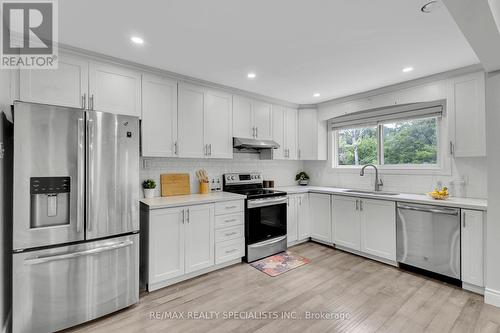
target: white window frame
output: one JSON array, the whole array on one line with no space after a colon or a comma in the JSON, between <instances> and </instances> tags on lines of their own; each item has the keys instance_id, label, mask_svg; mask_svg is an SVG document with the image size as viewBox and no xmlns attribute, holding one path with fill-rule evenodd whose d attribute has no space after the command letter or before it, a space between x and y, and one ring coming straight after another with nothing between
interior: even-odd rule
<instances>
[{"instance_id":1,"label":"white window frame","mask_svg":"<svg viewBox=\"0 0 500 333\"><path fill-rule=\"evenodd\" d=\"M445 145L447 141L447 120L445 116L440 117L436 117L437 121L436 125L437 137L437 164L429 164L380 164L382 156L383 142L382 133L383 123L377 125L378 144L377 147L378 160L377 167L382 174L418 174L441 175L451 175L451 157ZM330 144L329 157L332 172L351 173L358 173L363 165L338 165L338 155L339 139L338 130L330 130L329 137ZM374 125L366 123L366 128Z\"/></svg>"}]
</instances>

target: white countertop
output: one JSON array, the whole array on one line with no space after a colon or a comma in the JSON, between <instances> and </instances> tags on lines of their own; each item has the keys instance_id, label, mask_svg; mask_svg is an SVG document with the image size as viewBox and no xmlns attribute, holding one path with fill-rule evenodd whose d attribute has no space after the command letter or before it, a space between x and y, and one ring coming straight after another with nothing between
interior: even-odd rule
<instances>
[{"instance_id":1,"label":"white countertop","mask_svg":"<svg viewBox=\"0 0 500 333\"><path fill-rule=\"evenodd\" d=\"M291 194L306 193L310 192L317 193L333 194L367 198L388 200L393 201L413 203L429 204L439 206L454 207L487 211L487 200L483 199L467 198L460 198L450 197L445 200L436 200L431 198L424 194L413 194L401 193L397 195L370 194L364 193L348 193L344 191L347 189L331 187L311 186L285 186L274 188L277 190L281 190Z\"/></svg>"},{"instance_id":2,"label":"white countertop","mask_svg":"<svg viewBox=\"0 0 500 333\"><path fill-rule=\"evenodd\" d=\"M239 200L244 200L246 196L238 194L226 192L214 192L206 194L193 194L176 196L164 197L158 197L147 199L143 199L139 201L148 206L149 209L157 209L173 207L180 206L201 204L206 203L211 203L224 201Z\"/></svg>"}]
</instances>

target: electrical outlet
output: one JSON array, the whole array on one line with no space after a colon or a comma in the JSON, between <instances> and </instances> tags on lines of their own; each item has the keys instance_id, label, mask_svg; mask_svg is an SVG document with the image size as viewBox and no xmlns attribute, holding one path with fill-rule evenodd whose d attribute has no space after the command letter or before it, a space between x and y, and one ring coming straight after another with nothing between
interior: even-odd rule
<instances>
[{"instance_id":1,"label":"electrical outlet","mask_svg":"<svg viewBox=\"0 0 500 333\"><path fill-rule=\"evenodd\" d=\"M210 188L212 192L221 191L222 191L222 183L221 178L220 176L210 177Z\"/></svg>"}]
</instances>

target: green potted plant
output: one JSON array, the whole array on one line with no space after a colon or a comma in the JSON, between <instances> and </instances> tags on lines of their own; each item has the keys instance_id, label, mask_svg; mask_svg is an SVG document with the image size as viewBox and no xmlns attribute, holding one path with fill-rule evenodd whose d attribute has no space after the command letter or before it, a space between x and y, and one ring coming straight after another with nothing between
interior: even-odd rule
<instances>
[{"instance_id":1,"label":"green potted plant","mask_svg":"<svg viewBox=\"0 0 500 333\"><path fill-rule=\"evenodd\" d=\"M147 198L153 198L154 196L156 186L156 182L152 179L147 179L143 181L144 197Z\"/></svg>"},{"instance_id":2,"label":"green potted plant","mask_svg":"<svg viewBox=\"0 0 500 333\"><path fill-rule=\"evenodd\" d=\"M310 179L306 172L302 171L297 174L295 180L298 181L299 185L305 186L308 185L309 179Z\"/></svg>"}]
</instances>

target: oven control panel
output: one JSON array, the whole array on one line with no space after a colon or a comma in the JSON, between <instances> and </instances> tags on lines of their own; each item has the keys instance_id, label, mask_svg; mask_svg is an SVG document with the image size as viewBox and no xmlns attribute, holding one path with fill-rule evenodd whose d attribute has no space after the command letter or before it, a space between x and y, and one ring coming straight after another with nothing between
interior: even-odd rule
<instances>
[{"instance_id":1,"label":"oven control panel","mask_svg":"<svg viewBox=\"0 0 500 333\"><path fill-rule=\"evenodd\" d=\"M229 174L224 174L224 183L225 185L229 185L234 184L232 185L241 184L258 184L263 182L262 174L258 173L227 173Z\"/></svg>"}]
</instances>

